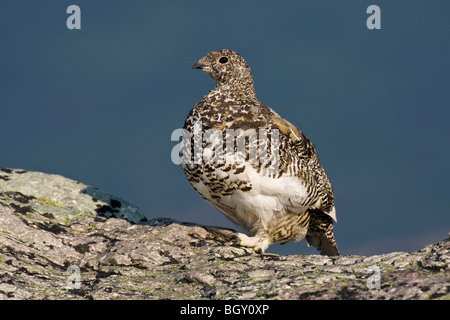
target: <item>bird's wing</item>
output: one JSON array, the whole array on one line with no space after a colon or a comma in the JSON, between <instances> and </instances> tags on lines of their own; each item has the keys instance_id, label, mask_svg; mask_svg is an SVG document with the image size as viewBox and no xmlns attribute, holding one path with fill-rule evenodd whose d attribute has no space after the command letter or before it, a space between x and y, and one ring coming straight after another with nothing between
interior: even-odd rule
<instances>
[{"instance_id":1,"label":"bird's wing","mask_svg":"<svg viewBox=\"0 0 450 320\"><path fill-rule=\"evenodd\" d=\"M289 153L289 156L285 157L291 163L287 163L286 166L293 166L294 175L299 178L307 190L310 198L305 205L314 204L314 208L322 211L331 217L336 220L334 208L334 196L332 188L324 169L321 165L315 148L311 141L297 128L285 119L281 118L278 114L274 113L271 117L271 121L274 127L278 128L280 132L280 141L284 136L284 153ZM291 202L295 203L295 199L291 199ZM283 146L283 141L280 142ZM295 192L292 194L295 196Z\"/></svg>"}]
</instances>

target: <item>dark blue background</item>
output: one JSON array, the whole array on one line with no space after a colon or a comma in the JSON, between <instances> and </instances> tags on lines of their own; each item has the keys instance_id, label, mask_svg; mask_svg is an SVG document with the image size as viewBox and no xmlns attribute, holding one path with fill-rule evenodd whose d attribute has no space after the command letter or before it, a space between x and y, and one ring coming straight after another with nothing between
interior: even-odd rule
<instances>
[{"instance_id":1,"label":"dark blue background","mask_svg":"<svg viewBox=\"0 0 450 320\"><path fill-rule=\"evenodd\" d=\"M135 204L149 217L169 217L179 220L236 228L201 199L189 185L180 168L171 162L170 153L176 143L170 140L172 131L181 127L189 110L215 83L199 70L191 70L192 65L209 51L222 48L232 49L242 54L252 68L258 98L301 129L314 143L335 191L338 222L334 229L342 254L371 254L402 250L415 250L431 242L445 238L449 230L449 175L450 27L448 1L88 1L37 1L1 0L0 5L0 166L60 174L113 193ZM66 9L71 3L81 7L81 30L68 30ZM367 30L367 6L377 4L381 9L381 30ZM316 253L303 242L284 246L272 246L269 251L281 253Z\"/></svg>"}]
</instances>

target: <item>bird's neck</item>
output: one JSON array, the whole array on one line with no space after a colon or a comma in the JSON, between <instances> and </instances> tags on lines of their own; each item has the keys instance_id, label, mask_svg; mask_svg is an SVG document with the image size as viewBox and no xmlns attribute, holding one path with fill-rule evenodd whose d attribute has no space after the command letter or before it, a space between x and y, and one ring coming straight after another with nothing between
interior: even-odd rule
<instances>
[{"instance_id":1,"label":"bird's neck","mask_svg":"<svg viewBox=\"0 0 450 320\"><path fill-rule=\"evenodd\" d=\"M254 89L253 82L247 83L237 82L239 83L217 83L215 90L219 91L220 93L225 95L236 101L240 101L246 103L254 103L258 101L256 97L255 91Z\"/></svg>"}]
</instances>

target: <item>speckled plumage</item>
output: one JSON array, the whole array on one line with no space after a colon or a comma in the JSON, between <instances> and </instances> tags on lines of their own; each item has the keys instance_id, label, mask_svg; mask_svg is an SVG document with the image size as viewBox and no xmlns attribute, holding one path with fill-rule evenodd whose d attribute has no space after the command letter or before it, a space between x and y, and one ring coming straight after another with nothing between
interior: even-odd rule
<instances>
[{"instance_id":1,"label":"speckled plumage","mask_svg":"<svg viewBox=\"0 0 450 320\"><path fill-rule=\"evenodd\" d=\"M251 236L239 235L241 245L253 247L256 251L264 252L272 242L284 243L305 238L308 243L314 246L323 254L338 255L338 251L334 237L332 219L336 220L332 187L319 160L314 146L301 131L270 108L259 102L255 95L252 73L247 63L238 53L225 49L209 52L192 68L201 69L215 80L216 86L192 108L184 124L185 133L183 140L185 147L180 154L184 159L182 166L184 173L195 190L209 203L220 211L228 218L248 231ZM259 151L265 149L267 154L257 153L251 162L250 152L254 146ZM247 143L244 151L238 147L239 139ZM230 154L235 161L229 161Z\"/></svg>"}]
</instances>

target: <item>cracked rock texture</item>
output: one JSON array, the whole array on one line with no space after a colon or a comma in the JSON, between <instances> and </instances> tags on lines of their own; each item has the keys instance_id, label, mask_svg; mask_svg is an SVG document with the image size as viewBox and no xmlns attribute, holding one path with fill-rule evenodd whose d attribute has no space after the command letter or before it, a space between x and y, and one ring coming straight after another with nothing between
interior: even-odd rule
<instances>
[{"instance_id":1,"label":"cracked rock texture","mask_svg":"<svg viewBox=\"0 0 450 320\"><path fill-rule=\"evenodd\" d=\"M350 255L332 258L318 255L259 255L234 243L235 231L226 229L179 222L165 218L157 218L147 221L137 208L122 199L75 181L60 176L14 169L0 169L0 299L450 299L450 243L448 239L427 246L415 253L397 252L373 256L358 256Z\"/></svg>"}]
</instances>

